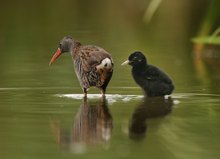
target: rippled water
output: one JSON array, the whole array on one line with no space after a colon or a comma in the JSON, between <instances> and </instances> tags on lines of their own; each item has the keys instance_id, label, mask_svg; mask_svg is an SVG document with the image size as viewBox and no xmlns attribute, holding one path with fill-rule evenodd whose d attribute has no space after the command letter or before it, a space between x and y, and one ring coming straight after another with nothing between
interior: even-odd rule
<instances>
[{"instance_id":1,"label":"rippled water","mask_svg":"<svg viewBox=\"0 0 220 159\"><path fill-rule=\"evenodd\" d=\"M0 120L1 156L4 158L30 158L70 158L74 157L85 158L89 157L94 158L124 158L143 157L143 155L155 158L187 158L190 156L194 158L218 158L219 139L219 111L220 95L216 94L180 93L174 93L171 97L161 98L151 98L145 99L142 95L114 94L107 94L105 98L98 94L90 94L85 99L82 94L55 94L65 90L62 88L22 88L18 89L14 88L10 89L6 88L0 90L1 96L0 107L1 115ZM133 89L127 89L131 94Z\"/></svg>"}]
</instances>

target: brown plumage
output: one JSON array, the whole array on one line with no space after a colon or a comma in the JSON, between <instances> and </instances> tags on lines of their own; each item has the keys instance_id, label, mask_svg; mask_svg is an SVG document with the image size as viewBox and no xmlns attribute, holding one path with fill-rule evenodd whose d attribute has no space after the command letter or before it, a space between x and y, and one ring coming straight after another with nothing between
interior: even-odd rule
<instances>
[{"instance_id":1,"label":"brown plumage","mask_svg":"<svg viewBox=\"0 0 220 159\"><path fill-rule=\"evenodd\" d=\"M68 52L70 52L72 57L76 74L85 95L86 95L89 88L93 86L94 86L100 89L103 95L105 94L106 88L112 76L114 64L110 54L104 50L104 49L97 46L91 45L83 45L79 42L74 40L69 36L65 36L61 41L58 50L51 60L50 63L51 65L55 60L58 57L63 53Z\"/></svg>"}]
</instances>

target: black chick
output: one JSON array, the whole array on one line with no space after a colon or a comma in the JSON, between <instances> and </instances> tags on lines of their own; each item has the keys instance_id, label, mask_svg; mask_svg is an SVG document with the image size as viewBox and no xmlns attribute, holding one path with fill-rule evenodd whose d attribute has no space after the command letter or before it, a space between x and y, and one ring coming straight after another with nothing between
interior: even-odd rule
<instances>
[{"instance_id":1,"label":"black chick","mask_svg":"<svg viewBox=\"0 0 220 159\"><path fill-rule=\"evenodd\" d=\"M170 95L174 89L174 86L172 81L168 76L168 75L158 68L152 65L149 65L145 56L140 52L134 52L129 56L128 60L121 64L123 65L128 64L132 66L132 74L135 81L144 91L147 96L152 97L159 96Z\"/></svg>"}]
</instances>

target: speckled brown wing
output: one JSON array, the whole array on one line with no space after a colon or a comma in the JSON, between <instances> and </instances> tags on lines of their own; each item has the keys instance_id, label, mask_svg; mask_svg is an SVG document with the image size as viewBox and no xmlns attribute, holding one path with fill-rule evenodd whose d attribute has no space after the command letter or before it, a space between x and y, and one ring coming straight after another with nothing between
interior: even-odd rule
<instances>
[{"instance_id":1,"label":"speckled brown wing","mask_svg":"<svg viewBox=\"0 0 220 159\"><path fill-rule=\"evenodd\" d=\"M95 46L93 46L87 45L89 46L85 46L80 49L80 53L79 54L82 60L86 66L90 68L95 66L99 64L100 64L103 59L107 58L111 59L111 58L110 54L103 49L99 47Z\"/></svg>"},{"instance_id":2,"label":"speckled brown wing","mask_svg":"<svg viewBox=\"0 0 220 159\"><path fill-rule=\"evenodd\" d=\"M95 46L87 45L89 46L82 46L78 49L77 54L74 59L75 63L76 72L79 80L82 86L87 89L92 86L101 87L105 84L107 85L111 77L113 70L113 62L111 56L103 49L99 47Z\"/></svg>"}]
</instances>

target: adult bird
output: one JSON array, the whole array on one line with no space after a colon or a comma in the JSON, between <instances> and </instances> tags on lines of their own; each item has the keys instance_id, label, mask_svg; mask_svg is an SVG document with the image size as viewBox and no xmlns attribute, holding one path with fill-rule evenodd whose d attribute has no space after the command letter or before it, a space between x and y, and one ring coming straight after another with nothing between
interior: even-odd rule
<instances>
[{"instance_id":1,"label":"adult bird","mask_svg":"<svg viewBox=\"0 0 220 159\"><path fill-rule=\"evenodd\" d=\"M152 97L159 96L170 95L174 89L174 86L172 81L166 73L165 73L157 67L152 65L148 64L147 60L143 53L142 53L138 51L133 53L132 53L124 63L121 64L123 65L128 64L132 66L132 74L135 81L144 91L147 96Z\"/></svg>"},{"instance_id":2,"label":"adult bird","mask_svg":"<svg viewBox=\"0 0 220 159\"><path fill-rule=\"evenodd\" d=\"M105 95L106 89L108 84L111 79L113 72L113 60L110 54L102 48L97 46L91 45L83 45L78 41L69 36L65 36L60 42L59 46L57 51L52 58L49 64L50 65L62 54L68 52L71 54L74 65L75 72L79 81L85 96L86 96L89 88L93 86L98 87L101 91L102 95Z\"/></svg>"}]
</instances>

